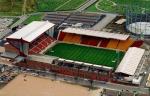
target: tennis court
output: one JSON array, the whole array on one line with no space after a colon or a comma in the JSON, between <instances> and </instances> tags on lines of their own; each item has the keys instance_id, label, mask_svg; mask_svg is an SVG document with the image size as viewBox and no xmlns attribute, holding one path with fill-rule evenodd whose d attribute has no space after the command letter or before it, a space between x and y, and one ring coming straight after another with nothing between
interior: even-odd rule
<instances>
[{"instance_id":1,"label":"tennis court","mask_svg":"<svg viewBox=\"0 0 150 96\"><path fill-rule=\"evenodd\" d=\"M124 55L124 52L119 51L111 50L106 49L98 48L83 46L72 44L63 43L59 43L57 44L53 47L46 51L48 52L44 53L47 55L55 56L65 59L77 61L88 63L99 65L100 65L116 68L116 67L120 62L122 59Z\"/></svg>"}]
</instances>

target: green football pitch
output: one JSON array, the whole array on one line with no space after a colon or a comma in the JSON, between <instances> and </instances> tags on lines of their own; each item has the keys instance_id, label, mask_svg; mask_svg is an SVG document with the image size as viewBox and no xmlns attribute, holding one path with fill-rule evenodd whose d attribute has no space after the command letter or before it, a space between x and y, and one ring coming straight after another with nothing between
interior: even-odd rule
<instances>
[{"instance_id":1,"label":"green football pitch","mask_svg":"<svg viewBox=\"0 0 150 96\"><path fill-rule=\"evenodd\" d=\"M122 59L124 55L124 52L119 52L114 50L110 50L106 49L98 48L83 46L72 44L63 43L59 43L57 44L53 47L46 51L48 52L44 53L47 55L59 57L65 59L77 61L88 63L99 65L103 65L104 66L116 68L118 64L117 65L117 61L119 64Z\"/></svg>"}]
</instances>

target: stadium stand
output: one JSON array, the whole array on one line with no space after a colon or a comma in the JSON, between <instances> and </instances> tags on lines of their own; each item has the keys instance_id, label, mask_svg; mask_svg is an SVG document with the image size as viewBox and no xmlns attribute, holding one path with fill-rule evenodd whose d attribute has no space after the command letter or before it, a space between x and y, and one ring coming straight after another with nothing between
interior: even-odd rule
<instances>
[{"instance_id":1,"label":"stadium stand","mask_svg":"<svg viewBox=\"0 0 150 96\"><path fill-rule=\"evenodd\" d=\"M63 41L64 37L65 37L66 33L62 32L61 31L58 37L58 40Z\"/></svg>"},{"instance_id":2,"label":"stadium stand","mask_svg":"<svg viewBox=\"0 0 150 96\"><path fill-rule=\"evenodd\" d=\"M142 40L138 40L134 42L131 46L132 47L141 47L144 41Z\"/></svg>"},{"instance_id":3,"label":"stadium stand","mask_svg":"<svg viewBox=\"0 0 150 96\"><path fill-rule=\"evenodd\" d=\"M73 42L74 41L74 43L76 39L78 38L81 39L79 37L81 36L69 33L61 32L60 32L59 37L58 35L58 40L61 41ZM74 39L75 39L75 40L74 40Z\"/></svg>"},{"instance_id":4,"label":"stadium stand","mask_svg":"<svg viewBox=\"0 0 150 96\"><path fill-rule=\"evenodd\" d=\"M63 41L71 42L74 43L78 43L82 44L95 46L100 47L104 47L116 49L119 43L119 41L122 41L120 44L124 43L123 41L126 41L127 42L127 44L125 48L122 48L122 44L120 49L125 50L133 43L132 40L127 41L125 40L128 40L129 36L130 35L117 34L111 33L100 31L87 30L79 28L73 28L69 27L71 28L67 28L61 31L64 33L60 33L58 37L58 40L62 40L62 38L64 38ZM77 34L75 35L69 35L70 34ZM81 39L80 41L80 37L81 35ZM65 35L66 33L67 35Z\"/></svg>"},{"instance_id":5,"label":"stadium stand","mask_svg":"<svg viewBox=\"0 0 150 96\"><path fill-rule=\"evenodd\" d=\"M72 40L70 40L74 43L80 43L81 41L81 36L79 35L74 34Z\"/></svg>"},{"instance_id":6,"label":"stadium stand","mask_svg":"<svg viewBox=\"0 0 150 96\"><path fill-rule=\"evenodd\" d=\"M100 41L100 39L95 37L86 36L82 36L82 39L81 44L92 45L93 46L97 46Z\"/></svg>"},{"instance_id":7,"label":"stadium stand","mask_svg":"<svg viewBox=\"0 0 150 96\"><path fill-rule=\"evenodd\" d=\"M82 36L82 39L81 44L88 44L88 36Z\"/></svg>"},{"instance_id":8,"label":"stadium stand","mask_svg":"<svg viewBox=\"0 0 150 96\"><path fill-rule=\"evenodd\" d=\"M129 35L120 34L114 33L110 33L102 31L98 31L86 29L80 28L75 28L68 27L68 28L63 29L65 30L61 30L66 33L70 33L82 35L86 36L84 35L89 36L102 38L106 38L120 40L127 40L129 37Z\"/></svg>"},{"instance_id":9,"label":"stadium stand","mask_svg":"<svg viewBox=\"0 0 150 96\"><path fill-rule=\"evenodd\" d=\"M52 41L53 43L53 39L49 36L46 34L44 34L37 39L39 40L36 40L31 43L30 42L29 49L29 54L39 53L40 52L44 49L50 44L51 44Z\"/></svg>"},{"instance_id":10,"label":"stadium stand","mask_svg":"<svg viewBox=\"0 0 150 96\"><path fill-rule=\"evenodd\" d=\"M81 42L81 38L80 40L81 36L79 35L66 33L66 35L64 36L63 37L64 33L63 33L63 36L61 33L60 35L62 35L62 36L60 36L60 40L62 41L61 39L64 37L63 41L69 42L76 43L80 43Z\"/></svg>"},{"instance_id":11,"label":"stadium stand","mask_svg":"<svg viewBox=\"0 0 150 96\"><path fill-rule=\"evenodd\" d=\"M66 34L63 40L63 41L67 42L71 42L73 37L73 34Z\"/></svg>"},{"instance_id":12,"label":"stadium stand","mask_svg":"<svg viewBox=\"0 0 150 96\"><path fill-rule=\"evenodd\" d=\"M128 39L124 41L120 41L118 45L117 49L125 51L134 43L134 40L130 39Z\"/></svg>"},{"instance_id":13,"label":"stadium stand","mask_svg":"<svg viewBox=\"0 0 150 96\"><path fill-rule=\"evenodd\" d=\"M101 42L99 46L100 47L107 47L108 43L109 43L110 39L105 39L104 37L101 41Z\"/></svg>"},{"instance_id":14,"label":"stadium stand","mask_svg":"<svg viewBox=\"0 0 150 96\"><path fill-rule=\"evenodd\" d=\"M108 44L107 47L108 48L116 49L119 42L119 40L111 39Z\"/></svg>"},{"instance_id":15,"label":"stadium stand","mask_svg":"<svg viewBox=\"0 0 150 96\"><path fill-rule=\"evenodd\" d=\"M12 34L6 38L7 40L11 45L18 49L18 51L22 54L19 54L24 56L30 54L38 53L42 51L44 49L50 44L51 44L52 41L55 41L50 37L53 37L54 31L54 24L47 21L33 21L33 22L25 26L16 32ZM15 42L15 46L14 46L14 42ZM21 46L18 46L19 45Z\"/></svg>"},{"instance_id":16,"label":"stadium stand","mask_svg":"<svg viewBox=\"0 0 150 96\"><path fill-rule=\"evenodd\" d=\"M97 46L100 41L100 39L98 38L89 38L89 40L88 44L90 45Z\"/></svg>"}]
</instances>

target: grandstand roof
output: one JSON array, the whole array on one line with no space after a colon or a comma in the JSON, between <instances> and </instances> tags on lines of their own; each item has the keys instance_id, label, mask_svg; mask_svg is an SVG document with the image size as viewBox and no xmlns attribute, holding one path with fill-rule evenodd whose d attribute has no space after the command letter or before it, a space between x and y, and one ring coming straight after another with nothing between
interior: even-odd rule
<instances>
[{"instance_id":1,"label":"grandstand roof","mask_svg":"<svg viewBox=\"0 0 150 96\"><path fill-rule=\"evenodd\" d=\"M120 63L117 69L116 68L116 72L122 73L130 75L134 75L137 68L141 60L143 55L144 55L145 50L140 48L132 47L130 48L129 49L126 53L124 57Z\"/></svg>"},{"instance_id":2,"label":"grandstand roof","mask_svg":"<svg viewBox=\"0 0 150 96\"><path fill-rule=\"evenodd\" d=\"M33 21L33 22L24 27L13 34L7 37L7 38L12 39L23 39L24 41L31 42L32 41L39 36L49 29L54 26L54 24L47 21Z\"/></svg>"},{"instance_id":3,"label":"grandstand roof","mask_svg":"<svg viewBox=\"0 0 150 96\"><path fill-rule=\"evenodd\" d=\"M111 33L101 31L97 31L84 29L78 28L67 28L62 31L63 32L68 33L72 33L76 34L85 35L91 36L104 38L108 38L121 40L125 40L130 36L128 35L121 34Z\"/></svg>"}]
</instances>

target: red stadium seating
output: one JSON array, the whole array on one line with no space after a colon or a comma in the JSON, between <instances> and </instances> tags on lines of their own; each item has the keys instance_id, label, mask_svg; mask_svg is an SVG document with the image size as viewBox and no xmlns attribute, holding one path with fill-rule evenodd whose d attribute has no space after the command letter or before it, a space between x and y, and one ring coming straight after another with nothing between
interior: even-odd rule
<instances>
[{"instance_id":1,"label":"red stadium seating","mask_svg":"<svg viewBox=\"0 0 150 96\"><path fill-rule=\"evenodd\" d=\"M41 43L40 43L35 47L37 47L41 49L43 49L44 45L43 47Z\"/></svg>"},{"instance_id":2,"label":"red stadium seating","mask_svg":"<svg viewBox=\"0 0 150 96\"><path fill-rule=\"evenodd\" d=\"M140 40L136 41L130 46L133 47L141 47L144 41Z\"/></svg>"},{"instance_id":3,"label":"red stadium seating","mask_svg":"<svg viewBox=\"0 0 150 96\"><path fill-rule=\"evenodd\" d=\"M110 39L102 39L100 44L99 47L107 47L108 43L109 43Z\"/></svg>"},{"instance_id":4,"label":"red stadium seating","mask_svg":"<svg viewBox=\"0 0 150 96\"><path fill-rule=\"evenodd\" d=\"M82 36L82 39L81 44L92 45L93 46L97 46L100 41L100 39L95 37L86 36Z\"/></svg>"},{"instance_id":5,"label":"red stadium seating","mask_svg":"<svg viewBox=\"0 0 150 96\"><path fill-rule=\"evenodd\" d=\"M82 39L81 44L88 44L88 37L84 36L82 36Z\"/></svg>"},{"instance_id":6,"label":"red stadium seating","mask_svg":"<svg viewBox=\"0 0 150 96\"><path fill-rule=\"evenodd\" d=\"M58 40L62 41L64 38L66 34L67 33L61 32L60 33L58 39Z\"/></svg>"},{"instance_id":7,"label":"red stadium seating","mask_svg":"<svg viewBox=\"0 0 150 96\"><path fill-rule=\"evenodd\" d=\"M100 41L100 39L96 38L93 38L89 39L88 45L89 44L90 45L97 46Z\"/></svg>"},{"instance_id":8,"label":"red stadium seating","mask_svg":"<svg viewBox=\"0 0 150 96\"><path fill-rule=\"evenodd\" d=\"M53 43L53 39L49 36L45 34L43 34L43 35L39 37L36 41L32 42L32 44L30 44L30 47L29 54L39 53L40 52L44 49L50 44L51 44L52 41Z\"/></svg>"}]
</instances>

